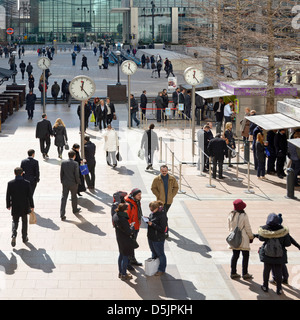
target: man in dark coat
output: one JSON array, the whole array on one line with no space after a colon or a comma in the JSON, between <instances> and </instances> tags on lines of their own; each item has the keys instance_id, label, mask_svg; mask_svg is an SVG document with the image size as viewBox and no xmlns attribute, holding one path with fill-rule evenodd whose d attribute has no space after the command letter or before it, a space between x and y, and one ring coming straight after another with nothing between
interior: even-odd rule
<instances>
[{"instance_id":1,"label":"man in dark coat","mask_svg":"<svg viewBox=\"0 0 300 320\"><path fill-rule=\"evenodd\" d=\"M159 92L157 97L156 97L155 101L157 112L157 122L161 122L161 116L163 108L164 108L162 95L164 94L161 92Z\"/></svg>"},{"instance_id":2,"label":"man in dark coat","mask_svg":"<svg viewBox=\"0 0 300 320\"><path fill-rule=\"evenodd\" d=\"M130 102L131 109L130 107L131 111L131 128L133 125L133 120L134 120L138 128L140 124L140 121L138 120L136 115L138 111L138 105L133 94L130 94L130 98L131 104Z\"/></svg>"},{"instance_id":3,"label":"man in dark coat","mask_svg":"<svg viewBox=\"0 0 300 320\"><path fill-rule=\"evenodd\" d=\"M28 115L28 120L33 118L35 107L36 96L32 91L28 91L30 92L26 95L26 108Z\"/></svg>"},{"instance_id":4,"label":"man in dark coat","mask_svg":"<svg viewBox=\"0 0 300 320\"><path fill-rule=\"evenodd\" d=\"M114 117L116 117L116 112L114 104L112 103L109 97L107 97L106 100L107 117L106 122L107 120L107 125L112 123L111 122L113 121Z\"/></svg>"},{"instance_id":5,"label":"man in dark coat","mask_svg":"<svg viewBox=\"0 0 300 320\"><path fill-rule=\"evenodd\" d=\"M16 244L17 231L20 217L22 218L22 238L24 243L28 242L28 220L27 215L34 209L34 205L30 183L23 178L23 168L16 168L14 171L16 178L8 183L6 197L6 209L11 210L12 220L12 240L11 244L14 248Z\"/></svg>"},{"instance_id":6,"label":"man in dark coat","mask_svg":"<svg viewBox=\"0 0 300 320\"><path fill-rule=\"evenodd\" d=\"M95 185L95 171L96 161L95 159L96 145L90 141L90 137L89 136L85 136L84 140L85 142L84 148L85 152L85 156L86 164L88 165L89 173L89 174L85 176L88 188L90 189L94 189ZM91 178L90 176L91 174Z\"/></svg>"},{"instance_id":7,"label":"man in dark coat","mask_svg":"<svg viewBox=\"0 0 300 320\"><path fill-rule=\"evenodd\" d=\"M287 137L285 131L285 129L281 129L276 134L274 139L274 143L276 151L277 160L276 165L277 177L282 178L286 176L286 175L284 171L284 166L286 159L288 147L287 141Z\"/></svg>"},{"instance_id":8,"label":"man in dark coat","mask_svg":"<svg viewBox=\"0 0 300 320\"><path fill-rule=\"evenodd\" d=\"M29 181L31 186L32 192L33 195L37 185L37 184L40 180L39 162L38 161L34 159L35 155L35 151L33 149L29 149L31 150L28 150L28 158L23 160L22 161L20 166L23 170L24 174L23 176L25 180Z\"/></svg>"},{"instance_id":9,"label":"man in dark coat","mask_svg":"<svg viewBox=\"0 0 300 320\"><path fill-rule=\"evenodd\" d=\"M187 118L191 118L191 91L189 90L188 89L187 94L185 97L184 108L184 112L187 117Z\"/></svg>"},{"instance_id":10,"label":"man in dark coat","mask_svg":"<svg viewBox=\"0 0 300 320\"><path fill-rule=\"evenodd\" d=\"M178 86L175 91L172 93L173 107L175 109L177 109L179 101L180 88ZM173 110L173 116L175 116L175 114L176 110Z\"/></svg>"},{"instance_id":11,"label":"man in dark coat","mask_svg":"<svg viewBox=\"0 0 300 320\"><path fill-rule=\"evenodd\" d=\"M95 111L96 117L96 121L99 125L99 130L102 130L102 122L105 130L107 123L107 108L105 104L103 98L102 100L101 98L99 106L97 103Z\"/></svg>"},{"instance_id":12,"label":"man in dark coat","mask_svg":"<svg viewBox=\"0 0 300 320\"><path fill-rule=\"evenodd\" d=\"M48 119L47 121L47 116L48 115L44 114L42 116L42 120L37 123L36 130L36 138L40 139L40 149L44 159L49 158L48 154L50 147L51 143L50 136L53 136L53 131L51 123Z\"/></svg>"},{"instance_id":13,"label":"man in dark coat","mask_svg":"<svg viewBox=\"0 0 300 320\"><path fill-rule=\"evenodd\" d=\"M224 117L224 110L225 104L222 97L220 97L219 100L219 102L216 102L214 105L213 110L215 114L216 120L216 133L221 133L222 122Z\"/></svg>"},{"instance_id":14,"label":"man in dark coat","mask_svg":"<svg viewBox=\"0 0 300 320\"><path fill-rule=\"evenodd\" d=\"M20 69L22 76L22 80L24 80L24 74L26 69L26 65L23 60L22 60L19 66L20 68Z\"/></svg>"},{"instance_id":15,"label":"man in dark coat","mask_svg":"<svg viewBox=\"0 0 300 320\"><path fill-rule=\"evenodd\" d=\"M81 69L82 71L84 66L85 68L86 66L87 70L89 70L87 62L87 57L84 55L83 54L82 61Z\"/></svg>"},{"instance_id":16,"label":"man in dark coat","mask_svg":"<svg viewBox=\"0 0 300 320\"><path fill-rule=\"evenodd\" d=\"M167 94L167 89L163 89L163 96L162 94L163 102L163 112L165 120L166 121L167 121L167 117L165 115L165 109L168 108L169 103L168 92Z\"/></svg>"},{"instance_id":17,"label":"man in dark coat","mask_svg":"<svg viewBox=\"0 0 300 320\"><path fill-rule=\"evenodd\" d=\"M269 130L267 134L267 140L268 144L267 148L270 153L270 156L268 156L267 169L267 174L275 174L275 169L276 155L276 151L274 143L275 136L276 130Z\"/></svg>"},{"instance_id":18,"label":"man in dark coat","mask_svg":"<svg viewBox=\"0 0 300 320\"><path fill-rule=\"evenodd\" d=\"M225 140L221 138L221 134L217 134L214 139L211 140L208 145L208 155L212 157L213 165L213 178L216 179L216 176L217 166L218 164L218 169L219 179L224 179L223 174L223 167L224 157L227 151L227 146Z\"/></svg>"},{"instance_id":19,"label":"man in dark coat","mask_svg":"<svg viewBox=\"0 0 300 320\"><path fill-rule=\"evenodd\" d=\"M51 88L51 92L52 96L54 99L54 103L56 106L57 102L57 98L59 94L60 90L60 86L58 85L57 81L55 81Z\"/></svg>"},{"instance_id":20,"label":"man in dark coat","mask_svg":"<svg viewBox=\"0 0 300 320\"><path fill-rule=\"evenodd\" d=\"M72 208L74 214L79 213L80 209L77 206L77 195L78 185L80 184L79 167L77 162L75 161L76 155L75 151L71 150L68 154L69 155L69 159L62 162L61 166L60 177L63 189L62 193L60 213L61 219L63 222L66 218L65 213L66 205L68 197L69 192L71 192Z\"/></svg>"},{"instance_id":21,"label":"man in dark coat","mask_svg":"<svg viewBox=\"0 0 300 320\"><path fill-rule=\"evenodd\" d=\"M145 119L146 117L146 112L147 104L148 100L146 94L146 90L143 90L143 92L140 97L140 107L142 111L142 119Z\"/></svg>"}]
</instances>

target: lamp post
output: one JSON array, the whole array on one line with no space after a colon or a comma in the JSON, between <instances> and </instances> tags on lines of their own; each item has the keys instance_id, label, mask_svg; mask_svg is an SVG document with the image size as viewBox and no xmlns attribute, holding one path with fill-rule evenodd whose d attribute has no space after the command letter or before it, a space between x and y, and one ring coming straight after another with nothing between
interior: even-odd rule
<instances>
[{"instance_id":1,"label":"lamp post","mask_svg":"<svg viewBox=\"0 0 300 320\"><path fill-rule=\"evenodd\" d=\"M12 61L13 63L13 83L11 84L15 85L17 84L16 81L16 65L15 60L17 52L15 51L13 51L11 55L12 55L13 59Z\"/></svg>"},{"instance_id":2,"label":"lamp post","mask_svg":"<svg viewBox=\"0 0 300 320\"><path fill-rule=\"evenodd\" d=\"M155 6L154 1L151 1L152 9L151 8L152 16L152 40L153 50L154 48L154 10Z\"/></svg>"},{"instance_id":3,"label":"lamp post","mask_svg":"<svg viewBox=\"0 0 300 320\"><path fill-rule=\"evenodd\" d=\"M121 85L120 78L120 57L121 53L118 49L118 51L116 51L116 53L118 60L117 78L118 76L117 81L116 85Z\"/></svg>"}]
</instances>

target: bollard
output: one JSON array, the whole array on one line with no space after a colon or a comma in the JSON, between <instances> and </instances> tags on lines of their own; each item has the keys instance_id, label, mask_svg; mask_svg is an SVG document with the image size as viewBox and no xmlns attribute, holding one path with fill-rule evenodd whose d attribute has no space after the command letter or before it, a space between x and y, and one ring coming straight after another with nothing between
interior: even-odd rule
<instances>
[{"instance_id":1,"label":"bollard","mask_svg":"<svg viewBox=\"0 0 300 320\"><path fill-rule=\"evenodd\" d=\"M250 143L247 139L245 142L244 140L244 158L246 162L249 162L250 160Z\"/></svg>"},{"instance_id":2,"label":"bollard","mask_svg":"<svg viewBox=\"0 0 300 320\"><path fill-rule=\"evenodd\" d=\"M209 184L205 186L207 187L210 188L216 188L216 186L214 185L212 185L212 176L211 169L212 159L210 156L209 161Z\"/></svg>"},{"instance_id":3,"label":"bollard","mask_svg":"<svg viewBox=\"0 0 300 320\"><path fill-rule=\"evenodd\" d=\"M172 174L174 177L174 159L175 157L174 152L171 152L172 156Z\"/></svg>"},{"instance_id":4,"label":"bollard","mask_svg":"<svg viewBox=\"0 0 300 320\"><path fill-rule=\"evenodd\" d=\"M182 182L182 163L179 163L179 189L178 193L180 193L185 194L186 192L181 190Z\"/></svg>"},{"instance_id":5,"label":"bollard","mask_svg":"<svg viewBox=\"0 0 300 320\"><path fill-rule=\"evenodd\" d=\"M159 163L162 163L162 137L159 137L160 145L160 156Z\"/></svg>"},{"instance_id":6,"label":"bollard","mask_svg":"<svg viewBox=\"0 0 300 320\"><path fill-rule=\"evenodd\" d=\"M287 174L287 183L286 187L287 191L287 196L286 194L285 198L290 199L295 199L294 190L295 177L295 173L293 169L291 168L289 168L286 170Z\"/></svg>"},{"instance_id":7,"label":"bollard","mask_svg":"<svg viewBox=\"0 0 300 320\"><path fill-rule=\"evenodd\" d=\"M253 194L256 193L252 190L250 190L250 163L248 160L248 189L244 191L245 193L249 194Z\"/></svg>"}]
</instances>

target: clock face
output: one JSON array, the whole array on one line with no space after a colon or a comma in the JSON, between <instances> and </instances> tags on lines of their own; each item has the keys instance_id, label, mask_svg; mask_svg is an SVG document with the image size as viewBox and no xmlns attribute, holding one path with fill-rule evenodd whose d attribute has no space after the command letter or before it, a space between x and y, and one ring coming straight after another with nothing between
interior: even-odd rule
<instances>
[{"instance_id":1,"label":"clock face","mask_svg":"<svg viewBox=\"0 0 300 320\"><path fill-rule=\"evenodd\" d=\"M122 72L127 75L133 75L137 70L137 66L135 62L128 60L127 60L122 63L121 68Z\"/></svg>"},{"instance_id":2,"label":"clock face","mask_svg":"<svg viewBox=\"0 0 300 320\"><path fill-rule=\"evenodd\" d=\"M70 93L74 99L76 99L80 101L88 100L89 99L94 95L96 88L94 81L90 78L85 76L76 76L71 82L69 86L69 89Z\"/></svg>"},{"instance_id":3,"label":"clock face","mask_svg":"<svg viewBox=\"0 0 300 320\"><path fill-rule=\"evenodd\" d=\"M45 70L49 68L51 64L50 58L49 60L47 57L43 57L39 59L37 63L38 67L43 70Z\"/></svg>"},{"instance_id":4,"label":"clock face","mask_svg":"<svg viewBox=\"0 0 300 320\"><path fill-rule=\"evenodd\" d=\"M197 85L202 83L204 79L204 75L202 71L200 69L193 67L189 67L191 68L186 69L184 73L184 77L186 82L191 85Z\"/></svg>"}]
</instances>

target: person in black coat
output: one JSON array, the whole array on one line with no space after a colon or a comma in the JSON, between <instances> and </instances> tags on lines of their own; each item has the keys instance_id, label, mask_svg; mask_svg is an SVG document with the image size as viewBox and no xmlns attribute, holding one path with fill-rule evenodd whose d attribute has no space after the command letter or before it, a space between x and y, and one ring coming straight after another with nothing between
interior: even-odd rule
<instances>
[{"instance_id":1,"label":"person in black coat","mask_svg":"<svg viewBox=\"0 0 300 320\"><path fill-rule=\"evenodd\" d=\"M129 263L129 256L132 256L134 251L133 241L132 239L134 236L134 232L128 221L129 219L127 212L129 204L125 203L120 203L117 207L116 212L113 216L113 224L115 228L116 236L117 241L119 249L119 257L118 261L119 271L119 278L122 280L129 280L133 277L125 271L127 271L127 267Z\"/></svg>"},{"instance_id":2,"label":"person in black coat","mask_svg":"<svg viewBox=\"0 0 300 320\"><path fill-rule=\"evenodd\" d=\"M137 119L138 105L133 94L130 94L130 100L131 104L130 102L131 116L131 126L132 128L132 124L133 120L134 120L138 128L139 124L140 126L140 121Z\"/></svg>"},{"instance_id":3,"label":"person in black coat","mask_svg":"<svg viewBox=\"0 0 300 320\"><path fill-rule=\"evenodd\" d=\"M25 180L29 181L31 186L32 192L32 194L34 194L37 184L40 180L39 162L38 161L34 159L35 155L35 151L33 149L29 149L31 150L28 150L28 158L23 160L22 161L20 166L23 170L24 174L23 176Z\"/></svg>"},{"instance_id":4,"label":"person in black coat","mask_svg":"<svg viewBox=\"0 0 300 320\"><path fill-rule=\"evenodd\" d=\"M15 168L14 172L16 177L13 181L8 182L6 196L6 209L11 210L12 220L12 240L11 245L14 247L16 244L17 231L20 217L22 218L22 238L24 243L28 242L28 220L27 216L34 208L34 204L30 182L23 178L23 168Z\"/></svg>"},{"instance_id":5,"label":"person in black coat","mask_svg":"<svg viewBox=\"0 0 300 320\"><path fill-rule=\"evenodd\" d=\"M191 104L192 106L191 99L191 91L189 90L188 89L187 94L185 97L184 108L184 112L187 117L187 119L190 119L191 117Z\"/></svg>"},{"instance_id":6,"label":"person in black coat","mask_svg":"<svg viewBox=\"0 0 300 320\"><path fill-rule=\"evenodd\" d=\"M267 147L270 153L270 156L268 156L267 169L267 173L270 174L275 174L275 169L276 155L276 151L274 143L275 136L276 130L270 130L269 132L268 130L267 137L268 147Z\"/></svg>"},{"instance_id":7,"label":"person in black coat","mask_svg":"<svg viewBox=\"0 0 300 320\"><path fill-rule=\"evenodd\" d=\"M172 93L173 107L175 109L177 109L179 101L180 88L178 86L175 91ZM175 116L176 110L173 110L173 116Z\"/></svg>"},{"instance_id":8,"label":"person in black coat","mask_svg":"<svg viewBox=\"0 0 300 320\"><path fill-rule=\"evenodd\" d=\"M164 105L163 107L163 99L162 97L163 93L161 92L159 92L158 95L155 100L157 116L157 122L161 122L161 116Z\"/></svg>"},{"instance_id":9,"label":"person in black coat","mask_svg":"<svg viewBox=\"0 0 300 320\"><path fill-rule=\"evenodd\" d=\"M42 120L37 123L36 130L36 136L40 141L40 149L44 159L49 158L48 154L50 147L51 143L50 136L53 136L53 132L51 123L48 119L47 121L47 116L46 114L42 114Z\"/></svg>"},{"instance_id":10,"label":"person in black coat","mask_svg":"<svg viewBox=\"0 0 300 320\"><path fill-rule=\"evenodd\" d=\"M85 192L86 190L84 177L81 173L80 169L80 165L84 164L83 163L83 160L80 155L79 150L80 152L80 148L79 144L75 143L72 148L72 149L75 153L75 162L79 163L78 164L78 170L79 174L80 182L78 185L77 194L79 196L83 196L79 193L81 192Z\"/></svg>"},{"instance_id":11,"label":"person in black coat","mask_svg":"<svg viewBox=\"0 0 300 320\"><path fill-rule=\"evenodd\" d=\"M260 133L258 133L256 143L256 147L255 145L256 151L256 156L258 165L257 168L257 177L260 178L265 179L265 166L266 158L265 147L263 137L264 136Z\"/></svg>"},{"instance_id":12,"label":"person in black coat","mask_svg":"<svg viewBox=\"0 0 300 320\"><path fill-rule=\"evenodd\" d=\"M107 125L107 108L105 104L103 99L101 99L99 104L96 105L95 114L96 112L96 120L99 125L99 130L102 130L102 123L104 128L105 129Z\"/></svg>"},{"instance_id":13,"label":"person in black coat","mask_svg":"<svg viewBox=\"0 0 300 320\"><path fill-rule=\"evenodd\" d=\"M26 65L23 60L22 60L19 66L20 68L20 69L22 76L22 80L24 80L24 74L26 69Z\"/></svg>"},{"instance_id":14,"label":"person in black coat","mask_svg":"<svg viewBox=\"0 0 300 320\"><path fill-rule=\"evenodd\" d=\"M106 116L107 124L107 125L112 123L112 122L115 117L116 120L116 113L114 104L112 103L109 97L107 97L106 100L107 118Z\"/></svg>"},{"instance_id":15,"label":"person in black coat","mask_svg":"<svg viewBox=\"0 0 300 320\"><path fill-rule=\"evenodd\" d=\"M28 115L28 120L33 118L35 107L35 103L37 99L36 95L31 91L29 91L29 92L26 96L26 108Z\"/></svg>"},{"instance_id":16,"label":"person in black coat","mask_svg":"<svg viewBox=\"0 0 300 320\"><path fill-rule=\"evenodd\" d=\"M91 105L89 101L86 101L84 107L84 132L86 132L86 128L87 130L90 114L92 113L92 109ZM81 109L81 105L78 105L77 112L77 114L80 120L81 120ZM80 131L82 130L81 127L81 121L80 122Z\"/></svg>"},{"instance_id":17,"label":"person in black coat","mask_svg":"<svg viewBox=\"0 0 300 320\"><path fill-rule=\"evenodd\" d=\"M148 100L146 94L146 90L143 90L143 92L140 97L140 107L142 111L142 118L143 120L146 119L146 111Z\"/></svg>"},{"instance_id":18,"label":"person in black coat","mask_svg":"<svg viewBox=\"0 0 300 320\"><path fill-rule=\"evenodd\" d=\"M215 114L216 122L216 133L221 133L221 129L224 116L224 109L225 105L224 101L222 97L220 97L219 100L219 102L216 102L214 105L213 110Z\"/></svg>"},{"instance_id":19,"label":"person in black coat","mask_svg":"<svg viewBox=\"0 0 300 320\"><path fill-rule=\"evenodd\" d=\"M82 71L84 66L85 68L86 66L87 70L89 70L87 61L87 57L84 55L83 54L82 61L81 69Z\"/></svg>"},{"instance_id":20,"label":"person in black coat","mask_svg":"<svg viewBox=\"0 0 300 320\"><path fill-rule=\"evenodd\" d=\"M226 154L227 150L227 146L225 140L221 138L221 134L217 134L214 139L211 140L208 145L208 155L212 157L213 163L213 178L216 179L217 164L219 169L218 171L219 177L219 179L224 179L223 174L223 167L224 157Z\"/></svg>"},{"instance_id":21,"label":"person in black coat","mask_svg":"<svg viewBox=\"0 0 300 320\"><path fill-rule=\"evenodd\" d=\"M261 287L264 292L268 292L268 287L270 271L273 270L276 282L277 288L277 293L279 296L282 292L282 266L287 263L287 252L286 247L289 247L291 244L291 240L289 234L289 228L281 226L279 216L274 213L269 214L265 225L259 228L257 238L265 243L260 247L259 251L259 255L260 261L264 263L263 280L263 284ZM282 255L277 257L272 257L267 255L265 249L266 245L269 245L271 241L275 241L279 241L280 246L282 250Z\"/></svg>"},{"instance_id":22,"label":"person in black coat","mask_svg":"<svg viewBox=\"0 0 300 320\"><path fill-rule=\"evenodd\" d=\"M286 176L286 175L284 171L284 166L286 159L288 147L287 141L287 137L285 131L285 129L280 129L276 134L274 139L274 143L275 147L277 160L276 165L277 177L282 178Z\"/></svg>"},{"instance_id":23,"label":"person in black coat","mask_svg":"<svg viewBox=\"0 0 300 320\"><path fill-rule=\"evenodd\" d=\"M96 145L90 141L90 137L89 136L85 136L84 140L85 142L84 148L85 152L85 156L86 164L88 165L89 173L89 174L85 176L87 185L89 189L94 189L95 185L95 171L96 161L95 159ZM90 176L91 174L91 178Z\"/></svg>"},{"instance_id":24,"label":"person in black coat","mask_svg":"<svg viewBox=\"0 0 300 320\"><path fill-rule=\"evenodd\" d=\"M261 127L257 126L256 126L253 131L253 140L252 144L253 156L255 168L256 171L258 167L258 162L256 154L256 144L257 136L260 132L263 136L263 129Z\"/></svg>"},{"instance_id":25,"label":"person in black coat","mask_svg":"<svg viewBox=\"0 0 300 320\"><path fill-rule=\"evenodd\" d=\"M149 246L152 253L152 259L159 258L160 262L157 273L154 275L159 276L165 273L167 261L164 249L165 237L165 232L167 225L167 216L164 210L164 204L160 201L154 201L149 204L149 206L151 213L149 217L149 221L147 222L148 226L148 230L147 234Z\"/></svg>"},{"instance_id":26,"label":"person in black coat","mask_svg":"<svg viewBox=\"0 0 300 320\"><path fill-rule=\"evenodd\" d=\"M28 81L29 83L29 90L32 91L34 90L35 84L35 79L33 75L31 74L29 77Z\"/></svg>"}]
</instances>

